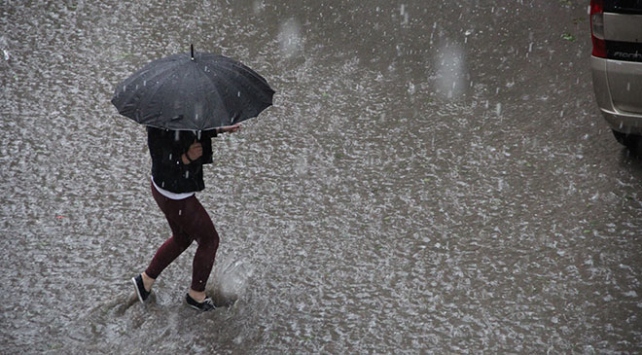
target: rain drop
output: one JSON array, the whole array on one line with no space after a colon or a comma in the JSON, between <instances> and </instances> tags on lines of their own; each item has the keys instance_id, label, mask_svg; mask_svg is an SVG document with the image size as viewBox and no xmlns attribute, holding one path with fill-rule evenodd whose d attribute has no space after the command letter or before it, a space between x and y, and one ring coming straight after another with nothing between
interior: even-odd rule
<instances>
[{"instance_id":1,"label":"rain drop","mask_svg":"<svg viewBox=\"0 0 642 355\"><path fill-rule=\"evenodd\" d=\"M448 99L457 99L463 94L465 85L464 81L467 75L467 69L463 49L456 45L446 45L441 48L434 59L437 70L436 74L437 80L436 84L439 93Z\"/></svg>"},{"instance_id":2,"label":"rain drop","mask_svg":"<svg viewBox=\"0 0 642 355\"><path fill-rule=\"evenodd\" d=\"M413 82L409 82L408 85L408 92L410 95L414 95L416 92L416 87Z\"/></svg>"},{"instance_id":3,"label":"rain drop","mask_svg":"<svg viewBox=\"0 0 642 355\"><path fill-rule=\"evenodd\" d=\"M304 39L302 35L301 27L297 20L293 18L291 18L280 26L280 32L278 36L281 48L281 50L286 57L293 57L298 55L303 52L303 47Z\"/></svg>"},{"instance_id":4,"label":"rain drop","mask_svg":"<svg viewBox=\"0 0 642 355\"><path fill-rule=\"evenodd\" d=\"M257 15L265 8L265 4L261 1L258 0L254 2L253 7L253 11L255 15Z\"/></svg>"},{"instance_id":5,"label":"rain drop","mask_svg":"<svg viewBox=\"0 0 642 355\"><path fill-rule=\"evenodd\" d=\"M402 4L400 10L400 14L403 18L402 23L402 25L408 25L409 21L409 13L407 12L404 4Z\"/></svg>"},{"instance_id":6,"label":"rain drop","mask_svg":"<svg viewBox=\"0 0 642 355\"><path fill-rule=\"evenodd\" d=\"M182 210L179 210L178 213L179 216L183 215L182 214Z\"/></svg>"}]
</instances>

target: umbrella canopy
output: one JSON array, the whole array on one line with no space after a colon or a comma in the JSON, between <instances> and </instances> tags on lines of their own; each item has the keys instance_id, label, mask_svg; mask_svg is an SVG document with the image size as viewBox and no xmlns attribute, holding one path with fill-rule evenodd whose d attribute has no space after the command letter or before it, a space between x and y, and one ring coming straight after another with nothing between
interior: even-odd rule
<instances>
[{"instance_id":1,"label":"umbrella canopy","mask_svg":"<svg viewBox=\"0 0 642 355\"><path fill-rule=\"evenodd\" d=\"M274 92L265 79L248 67L239 62L224 56L208 53L194 52L193 45L190 53L176 54L150 62L118 85L111 101L121 114L141 124L154 127L175 130L209 130L219 127L234 124L259 115L263 110L272 105Z\"/></svg>"}]
</instances>

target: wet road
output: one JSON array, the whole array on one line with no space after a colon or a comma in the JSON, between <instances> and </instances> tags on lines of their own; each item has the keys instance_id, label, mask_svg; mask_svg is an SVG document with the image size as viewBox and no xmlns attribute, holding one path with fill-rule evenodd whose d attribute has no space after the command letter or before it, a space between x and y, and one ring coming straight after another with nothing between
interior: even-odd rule
<instances>
[{"instance_id":1,"label":"wet road","mask_svg":"<svg viewBox=\"0 0 642 355\"><path fill-rule=\"evenodd\" d=\"M641 186L642 162L629 156L613 139L594 104L589 69L590 42L585 1L488 1L444 2L436 6L417 0L399 2L287 1L120 2L114 1L4 1L0 2L0 184L2 204L0 208L0 352L4 354L43 353L221 353L244 354L317 353L639 353L642 348ZM263 74L277 91L275 106L244 126L244 132L215 141L215 166L206 172L206 191L198 195L217 225L223 239L208 289L219 301L236 300L235 306L197 315L181 302L189 280L193 246L161 275L149 305L137 304L128 279L144 268L169 231L148 190L150 165L143 128L119 116L109 102L115 85L147 61L187 49L192 42L199 48L237 58Z\"/></svg>"}]
</instances>

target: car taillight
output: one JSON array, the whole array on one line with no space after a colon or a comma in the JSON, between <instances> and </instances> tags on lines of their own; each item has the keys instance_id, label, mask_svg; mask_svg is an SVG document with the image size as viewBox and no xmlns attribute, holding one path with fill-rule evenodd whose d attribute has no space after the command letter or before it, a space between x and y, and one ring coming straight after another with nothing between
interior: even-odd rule
<instances>
[{"instance_id":1,"label":"car taillight","mask_svg":"<svg viewBox=\"0 0 642 355\"><path fill-rule=\"evenodd\" d=\"M591 32L592 36L592 40L593 46L592 55L598 57L606 58L607 54L606 49L606 43L604 37L604 28L603 5L603 0L591 0L590 11Z\"/></svg>"}]
</instances>

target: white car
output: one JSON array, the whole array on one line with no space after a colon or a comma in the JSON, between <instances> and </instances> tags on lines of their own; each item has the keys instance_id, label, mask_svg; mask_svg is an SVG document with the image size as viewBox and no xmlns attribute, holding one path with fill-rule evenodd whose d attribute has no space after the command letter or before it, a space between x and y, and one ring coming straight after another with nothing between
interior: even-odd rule
<instances>
[{"instance_id":1,"label":"white car","mask_svg":"<svg viewBox=\"0 0 642 355\"><path fill-rule=\"evenodd\" d=\"M590 6L591 32L593 45L591 63L594 92L598 106L618 141L634 152L640 152L642 147L642 0L592 0Z\"/></svg>"}]
</instances>

